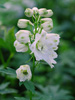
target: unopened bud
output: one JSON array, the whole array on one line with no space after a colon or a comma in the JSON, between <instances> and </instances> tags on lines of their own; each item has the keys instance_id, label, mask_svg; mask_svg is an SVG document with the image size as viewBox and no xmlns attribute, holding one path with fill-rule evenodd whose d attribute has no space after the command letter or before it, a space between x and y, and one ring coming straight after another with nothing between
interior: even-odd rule
<instances>
[{"instance_id":1,"label":"unopened bud","mask_svg":"<svg viewBox=\"0 0 75 100\"><path fill-rule=\"evenodd\" d=\"M51 17L53 14L52 10L47 10L47 14L44 15L44 17Z\"/></svg>"},{"instance_id":2,"label":"unopened bud","mask_svg":"<svg viewBox=\"0 0 75 100\"><path fill-rule=\"evenodd\" d=\"M51 18L44 18L42 19L41 20L41 24L42 22L41 26L44 30L48 32L52 30L53 26L53 22Z\"/></svg>"},{"instance_id":3,"label":"unopened bud","mask_svg":"<svg viewBox=\"0 0 75 100\"><path fill-rule=\"evenodd\" d=\"M41 8L40 10L39 8L39 15L43 17L44 16L48 13L46 9L45 8Z\"/></svg>"},{"instance_id":4,"label":"unopened bud","mask_svg":"<svg viewBox=\"0 0 75 100\"><path fill-rule=\"evenodd\" d=\"M38 8L37 7L33 7L32 9L34 14L37 14L38 12Z\"/></svg>"},{"instance_id":5,"label":"unopened bud","mask_svg":"<svg viewBox=\"0 0 75 100\"><path fill-rule=\"evenodd\" d=\"M33 25L29 20L25 19L19 19L18 23L18 27L21 28L25 28L29 25Z\"/></svg>"},{"instance_id":6,"label":"unopened bud","mask_svg":"<svg viewBox=\"0 0 75 100\"><path fill-rule=\"evenodd\" d=\"M15 35L17 40L21 43L26 43L30 42L29 35L31 35L31 32L27 30L22 30L18 31Z\"/></svg>"},{"instance_id":7,"label":"unopened bud","mask_svg":"<svg viewBox=\"0 0 75 100\"><path fill-rule=\"evenodd\" d=\"M28 7L25 11L25 15L28 17L32 17L33 13L33 10L29 8Z\"/></svg>"}]
</instances>

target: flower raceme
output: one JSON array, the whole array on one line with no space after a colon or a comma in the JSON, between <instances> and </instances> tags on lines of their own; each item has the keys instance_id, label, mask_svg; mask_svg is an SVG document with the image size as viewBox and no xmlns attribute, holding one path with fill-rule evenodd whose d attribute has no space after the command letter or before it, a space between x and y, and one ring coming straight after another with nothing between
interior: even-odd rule
<instances>
[{"instance_id":1,"label":"flower raceme","mask_svg":"<svg viewBox=\"0 0 75 100\"><path fill-rule=\"evenodd\" d=\"M29 49L30 49L32 53L34 53L36 60L44 60L52 67L54 66L51 64L55 64L56 63L54 59L55 58L57 58L57 55L55 51L56 50L58 49L59 39L60 38L58 34L48 33L47 32L51 31L53 27L53 22L51 18L41 18L40 21L40 25L38 26L39 23L37 19L37 25L36 29L34 28L34 30L37 30L36 34L35 34L35 38L32 38L30 41L30 36L34 37L34 33L36 32L33 31L33 35L30 31L26 30L21 30L17 32L15 36L16 36L16 40L18 41L15 41L14 45L16 49L17 52L25 52ZM43 16L43 17L47 15L47 17L49 17L53 14L52 10L48 10L44 8L39 9L35 7L31 9L29 8L28 7L25 11L26 16L31 17L32 15L35 19L35 23L36 22L36 17L33 16L37 16L38 13L40 17L37 18L39 18ZM18 22L18 26L21 28L26 28L28 25L29 22L32 26L31 22L32 24L32 22L26 19L20 19ZM35 24L33 26L35 27ZM40 30L42 31L39 31ZM31 42L32 41L34 42ZM29 45L29 48L28 47Z\"/></svg>"},{"instance_id":2,"label":"flower raceme","mask_svg":"<svg viewBox=\"0 0 75 100\"><path fill-rule=\"evenodd\" d=\"M53 27L53 22L51 18L47 18L49 17L51 17L53 14L52 10L48 9L48 10L45 8L38 9L37 7L33 7L32 9L28 8L25 11L25 15L28 17L32 17L32 21L34 22L29 21L31 20L23 19L19 19L18 23L18 27L21 28L27 28L27 26L31 26L33 30L20 30L15 34L16 38L16 42L15 40L14 45L15 47L17 52L25 52L29 50L31 53L29 54L33 55L31 54L33 53L37 61L43 60L47 62L51 67L52 69L54 66L55 63L56 65L56 61L53 59L57 58L57 53L55 52L58 48L59 41L60 37L58 34L52 33L51 32L51 31ZM25 81L27 79L29 80L30 78L24 74L24 72L29 74L28 75L31 77L31 73L29 67L25 67L25 64L24 66L20 66L20 68L16 71L18 79L21 81ZM46 17L46 18L42 18L42 17ZM30 71L30 75L29 73ZM21 73L21 77L20 75Z\"/></svg>"},{"instance_id":3,"label":"flower raceme","mask_svg":"<svg viewBox=\"0 0 75 100\"><path fill-rule=\"evenodd\" d=\"M16 71L17 77L20 81L20 82L28 80L30 80L32 76L31 72L30 67L29 65L21 65Z\"/></svg>"}]
</instances>

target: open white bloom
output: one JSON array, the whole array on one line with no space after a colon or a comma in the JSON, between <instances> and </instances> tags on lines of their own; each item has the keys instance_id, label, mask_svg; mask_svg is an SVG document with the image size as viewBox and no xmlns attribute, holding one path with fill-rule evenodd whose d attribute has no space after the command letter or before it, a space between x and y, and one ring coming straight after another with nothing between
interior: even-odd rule
<instances>
[{"instance_id":1,"label":"open white bloom","mask_svg":"<svg viewBox=\"0 0 75 100\"><path fill-rule=\"evenodd\" d=\"M26 43L30 42L29 36L31 35L31 32L27 30L22 30L18 31L15 35L18 42L19 41L21 43Z\"/></svg>"},{"instance_id":2,"label":"open white bloom","mask_svg":"<svg viewBox=\"0 0 75 100\"><path fill-rule=\"evenodd\" d=\"M32 76L31 69L30 71L30 66L28 65L21 65L16 71L17 77L20 81L21 83L23 81L30 80Z\"/></svg>"},{"instance_id":3,"label":"open white bloom","mask_svg":"<svg viewBox=\"0 0 75 100\"><path fill-rule=\"evenodd\" d=\"M44 17L51 17L53 14L52 10L47 10L47 14L44 15Z\"/></svg>"},{"instance_id":4,"label":"open white bloom","mask_svg":"<svg viewBox=\"0 0 75 100\"><path fill-rule=\"evenodd\" d=\"M25 15L28 17L32 17L33 13L33 10L29 8L28 7L25 11Z\"/></svg>"},{"instance_id":5,"label":"open white bloom","mask_svg":"<svg viewBox=\"0 0 75 100\"><path fill-rule=\"evenodd\" d=\"M52 30L53 26L53 22L51 18L42 18L41 21L42 25L41 23L41 26L45 31L50 32Z\"/></svg>"},{"instance_id":6,"label":"open white bloom","mask_svg":"<svg viewBox=\"0 0 75 100\"><path fill-rule=\"evenodd\" d=\"M26 52L28 49L28 47L24 44L19 43L17 40L14 42L14 45L16 49L17 52Z\"/></svg>"},{"instance_id":7,"label":"open white bloom","mask_svg":"<svg viewBox=\"0 0 75 100\"><path fill-rule=\"evenodd\" d=\"M45 15L48 13L46 9L47 8L43 8L39 9L39 15L43 17Z\"/></svg>"},{"instance_id":8,"label":"open white bloom","mask_svg":"<svg viewBox=\"0 0 75 100\"><path fill-rule=\"evenodd\" d=\"M33 25L30 20L24 19L19 19L18 22L18 24L17 24L19 28L25 28L29 25Z\"/></svg>"},{"instance_id":9,"label":"open white bloom","mask_svg":"<svg viewBox=\"0 0 75 100\"><path fill-rule=\"evenodd\" d=\"M37 7L33 7L32 10L33 10L33 14L37 14L38 12L38 8Z\"/></svg>"},{"instance_id":10,"label":"open white bloom","mask_svg":"<svg viewBox=\"0 0 75 100\"><path fill-rule=\"evenodd\" d=\"M51 64L55 64L57 62L54 60L54 58L57 58L57 55L56 52L54 50L56 50L57 48L58 43L56 44L56 42L53 41L55 41L58 40L57 42L59 41L59 37L57 37L56 33L55 35L53 35L53 37L52 37L52 34L49 34L49 38L47 38L48 37L48 34L43 29L41 34L38 33L36 34L35 41L33 42L33 44L31 44L30 48L33 54L33 52L36 58L36 60L40 61L39 60L45 60L51 66L51 68L55 66ZM52 40L51 37L54 39ZM51 35L51 37L50 36ZM51 40L50 39L51 39ZM55 48L55 49L54 49Z\"/></svg>"}]
</instances>

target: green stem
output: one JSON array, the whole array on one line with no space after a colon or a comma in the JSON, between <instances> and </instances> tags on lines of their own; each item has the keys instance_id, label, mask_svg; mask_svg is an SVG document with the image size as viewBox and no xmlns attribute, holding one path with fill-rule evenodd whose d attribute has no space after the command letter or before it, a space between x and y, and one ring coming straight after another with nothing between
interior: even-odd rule
<instances>
[{"instance_id":1,"label":"green stem","mask_svg":"<svg viewBox=\"0 0 75 100\"><path fill-rule=\"evenodd\" d=\"M33 53L33 65L32 76L32 82L34 78L34 74L35 66L35 58Z\"/></svg>"},{"instance_id":2,"label":"green stem","mask_svg":"<svg viewBox=\"0 0 75 100\"><path fill-rule=\"evenodd\" d=\"M33 18L32 16L32 19L34 23L35 32L34 33L34 39L35 41L35 36L37 32L38 23L38 19L39 18L35 17L35 23ZM31 80L33 83L34 77L35 65L35 57L33 53L32 55L33 59L33 63L32 72L32 80ZM32 92L30 92L30 100L32 100Z\"/></svg>"},{"instance_id":3,"label":"green stem","mask_svg":"<svg viewBox=\"0 0 75 100\"><path fill-rule=\"evenodd\" d=\"M32 57L27 61L24 63L29 63L27 62L31 61Z\"/></svg>"},{"instance_id":4,"label":"green stem","mask_svg":"<svg viewBox=\"0 0 75 100\"><path fill-rule=\"evenodd\" d=\"M30 100L32 100L32 92L30 90Z\"/></svg>"},{"instance_id":5,"label":"green stem","mask_svg":"<svg viewBox=\"0 0 75 100\"><path fill-rule=\"evenodd\" d=\"M32 75L32 82L34 78L34 74L35 66L35 59L34 54L32 55L33 59L33 64ZM32 92L30 92L30 100L32 100Z\"/></svg>"},{"instance_id":6,"label":"green stem","mask_svg":"<svg viewBox=\"0 0 75 100\"><path fill-rule=\"evenodd\" d=\"M0 57L1 61L5 68L5 63L3 55L1 49L0 50Z\"/></svg>"}]
</instances>

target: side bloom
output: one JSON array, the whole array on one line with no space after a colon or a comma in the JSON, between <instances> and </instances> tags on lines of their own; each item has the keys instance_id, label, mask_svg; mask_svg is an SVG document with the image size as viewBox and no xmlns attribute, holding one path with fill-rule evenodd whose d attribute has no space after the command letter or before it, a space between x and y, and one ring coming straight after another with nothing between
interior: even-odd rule
<instances>
[{"instance_id":1,"label":"side bloom","mask_svg":"<svg viewBox=\"0 0 75 100\"><path fill-rule=\"evenodd\" d=\"M30 80L32 76L31 69L30 71L30 66L28 65L21 65L16 71L17 77L21 83L22 82L28 80Z\"/></svg>"},{"instance_id":2,"label":"side bloom","mask_svg":"<svg viewBox=\"0 0 75 100\"><path fill-rule=\"evenodd\" d=\"M14 43L14 45L16 49L17 52L24 52L28 51L28 49L27 45L23 44L22 44L16 40Z\"/></svg>"}]
</instances>

